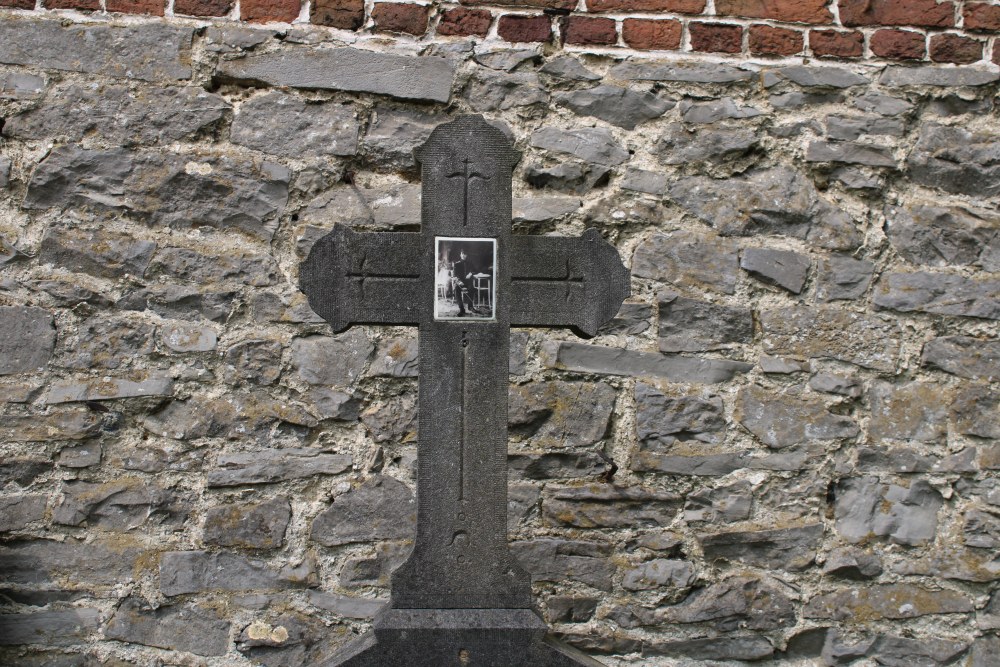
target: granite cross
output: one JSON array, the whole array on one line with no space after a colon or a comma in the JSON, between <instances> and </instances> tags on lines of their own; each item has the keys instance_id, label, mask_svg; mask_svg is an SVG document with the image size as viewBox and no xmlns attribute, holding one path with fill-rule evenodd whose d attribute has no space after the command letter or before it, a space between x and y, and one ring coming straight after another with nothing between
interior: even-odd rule
<instances>
[{"instance_id":1,"label":"granite cross","mask_svg":"<svg viewBox=\"0 0 1000 667\"><path fill-rule=\"evenodd\" d=\"M511 235L512 171L520 155L503 133L479 116L464 116L438 127L415 153L422 172L422 223L420 232L359 233L341 225L317 242L302 266L300 284L314 310L338 332L357 324L419 325L417 530L410 558L392 574L390 603L374 622L373 631L341 650L327 665L397 667L595 665L599 663L545 637L546 626L532 608L530 578L509 551L506 534L508 350L510 326L569 327L587 338L616 313L629 292L629 274L615 249L590 228L580 238ZM467 286L474 260L480 287L490 293L473 303ZM469 298L469 311L455 312L455 301Z\"/></svg>"}]
</instances>

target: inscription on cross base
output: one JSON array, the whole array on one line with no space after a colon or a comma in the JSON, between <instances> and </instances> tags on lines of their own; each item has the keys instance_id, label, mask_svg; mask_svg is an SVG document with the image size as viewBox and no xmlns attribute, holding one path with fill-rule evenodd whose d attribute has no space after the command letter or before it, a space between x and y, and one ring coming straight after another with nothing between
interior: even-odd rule
<instances>
[{"instance_id":1,"label":"inscription on cross base","mask_svg":"<svg viewBox=\"0 0 1000 667\"><path fill-rule=\"evenodd\" d=\"M317 242L301 268L301 286L314 310L338 332L357 324L406 324L419 326L417 532L411 557L392 574L390 605L375 620L373 632L342 650L327 665L399 667L466 665L481 667L598 665L595 661L544 637L546 628L531 606L530 578L509 551L506 537L508 344L510 326L570 327L582 336L591 336L616 313L629 293L629 275L616 250L591 228L578 238L511 235L511 174L519 156L503 133L479 116L465 116L439 127L415 153L422 170L422 224L420 233L358 233L341 226ZM437 250L441 239L462 243L464 248L486 243L494 248L493 267L482 267L494 285L491 316L435 318L435 299L444 298L439 277L447 271ZM461 299L460 276L454 276L452 294Z\"/></svg>"}]
</instances>

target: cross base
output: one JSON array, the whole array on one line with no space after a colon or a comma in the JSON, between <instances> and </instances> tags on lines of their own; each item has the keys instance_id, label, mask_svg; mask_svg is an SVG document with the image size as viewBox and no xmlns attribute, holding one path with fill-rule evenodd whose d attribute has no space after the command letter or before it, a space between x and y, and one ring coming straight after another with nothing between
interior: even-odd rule
<instances>
[{"instance_id":1,"label":"cross base","mask_svg":"<svg viewBox=\"0 0 1000 667\"><path fill-rule=\"evenodd\" d=\"M319 667L603 667L600 663L564 644L546 636L547 628L541 618L531 609L474 609L452 610L386 609L375 620L372 631L346 646Z\"/></svg>"}]
</instances>

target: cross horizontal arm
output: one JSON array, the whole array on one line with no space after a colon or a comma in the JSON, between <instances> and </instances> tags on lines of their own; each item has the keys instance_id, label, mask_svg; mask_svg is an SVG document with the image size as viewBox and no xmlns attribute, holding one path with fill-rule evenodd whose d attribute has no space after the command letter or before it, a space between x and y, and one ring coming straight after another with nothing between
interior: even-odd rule
<instances>
[{"instance_id":1,"label":"cross horizontal arm","mask_svg":"<svg viewBox=\"0 0 1000 667\"><path fill-rule=\"evenodd\" d=\"M596 335L598 329L617 314L623 300L630 295L629 272L623 265L616 249L601 237L597 229L587 229L580 238L516 235L511 237L511 326L571 327L579 336L590 337Z\"/></svg>"},{"instance_id":2,"label":"cross horizontal arm","mask_svg":"<svg viewBox=\"0 0 1000 667\"><path fill-rule=\"evenodd\" d=\"M307 296L312 309L331 324L334 332L341 332L356 324L418 324L421 319L421 269L431 265L424 260L422 238L419 233L360 233L338 225L333 231L317 241L300 270L300 288Z\"/></svg>"}]
</instances>

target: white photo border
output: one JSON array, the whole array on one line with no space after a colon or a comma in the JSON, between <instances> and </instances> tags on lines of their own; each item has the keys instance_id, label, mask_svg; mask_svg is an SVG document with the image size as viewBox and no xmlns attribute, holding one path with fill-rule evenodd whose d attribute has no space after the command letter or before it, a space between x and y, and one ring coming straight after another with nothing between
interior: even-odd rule
<instances>
[{"instance_id":1,"label":"white photo border","mask_svg":"<svg viewBox=\"0 0 1000 667\"><path fill-rule=\"evenodd\" d=\"M434 267L434 321L485 322L495 322L497 311L496 295L497 259L497 239L492 237L457 237L435 236ZM489 242L492 247L492 273L490 277L490 302L492 306L492 316L488 318L482 317L445 317L439 316L438 307L439 302L437 297L438 281L438 275L437 264L440 253L442 242Z\"/></svg>"}]
</instances>

